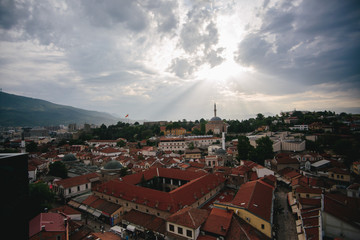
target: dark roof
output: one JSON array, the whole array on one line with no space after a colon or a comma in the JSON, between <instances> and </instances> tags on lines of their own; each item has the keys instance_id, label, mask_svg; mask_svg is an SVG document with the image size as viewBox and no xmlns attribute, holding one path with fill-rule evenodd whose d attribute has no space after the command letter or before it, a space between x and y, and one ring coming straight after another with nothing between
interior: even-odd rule
<instances>
[{"instance_id":1,"label":"dark roof","mask_svg":"<svg viewBox=\"0 0 360 240\"><path fill-rule=\"evenodd\" d=\"M360 199L358 198L351 198L344 195L338 194L332 194L328 193L324 195L324 212L328 213L337 218L359 229L360 225Z\"/></svg>"},{"instance_id":2,"label":"dark roof","mask_svg":"<svg viewBox=\"0 0 360 240\"><path fill-rule=\"evenodd\" d=\"M217 117L213 117L209 120L212 121L222 121L221 118Z\"/></svg>"},{"instance_id":3,"label":"dark roof","mask_svg":"<svg viewBox=\"0 0 360 240\"><path fill-rule=\"evenodd\" d=\"M108 162L104 167L105 170L112 170L119 169L123 168L123 167L120 162L115 160L112 160Z\"/></svg>"},{"instance_id":4,"label":"dark roof","mask_svg":"<svg viewBox=\"0 0 360 240\"><path fill-rule=\"evenodd\" d=\"M77 158L72 154L66 154L62 159L62 161L66 162L70 162L77 161Z\"/></svg>"}]
</instances>

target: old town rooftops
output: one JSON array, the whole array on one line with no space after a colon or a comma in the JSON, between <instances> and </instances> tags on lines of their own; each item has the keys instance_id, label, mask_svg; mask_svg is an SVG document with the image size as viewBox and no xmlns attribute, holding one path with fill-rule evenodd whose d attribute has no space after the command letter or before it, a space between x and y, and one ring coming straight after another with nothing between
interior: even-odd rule
<instances>
[{"instance_id":1,"label":"old town rooftops","mask_svg":"<svg viewBox=\"0 0 360 240\"><path fill-rule=\"evenodd\" d=\"M202 174L173 169L161 169L169 174L170 173L176 173L175 175L183 173L183 175L192 174L191 176L198 176L185 184L169 192L164 192L135 185L141 180L137 180L135 181L124 178L124 181L116 180L112 180L98 186L94 191L120 198L124 200L144 205L172 213L174 213L180 209L187 205L189 206L218 186L223 183L225 179L221 175L201 173ZM155 175L148 175L147 171L156 175L160 169L151 169L140 174L140 178L143 173L150 179Z\"/></svg>"},{"instance_id":2,"label":"old town rooftops","mask_svg":"<svg viewBox=\"0 0 360 240\"><path fill-rule=\"evenodd\" d=\"M189 207L186 207L177 212L169 217L167 220L169 222L194 229L196 229L200 227L206 220L209 214L207 210Z\"/></svg>"},{"instance_id":3,"label":"old town rooftops","mask_svg":"<svg viewBox=\"0 0 360 240\"><path fill-rule=\"evenodd\" d=\"M54 182L54 185L61 186L66 189L67 188L68 188L81 185L95 181L99 179L99 176L95 173L89 173L91 174L82 175L70 178L64 179L57 181Z\"/></svg>"},{"instance_id":4,"label":"old town rooftops","mask_svg":"<svg viewBox=\"0 0 360 240\"><path fill-rule=\"evenodd\" d=\"M271 215L272 203L273 193L274 187L262 181L259 180L255 181L248 182L242 185L231 203L242 208L246 208L251 212L267 221L271 222Z\"/></svg>"}]
</instances>

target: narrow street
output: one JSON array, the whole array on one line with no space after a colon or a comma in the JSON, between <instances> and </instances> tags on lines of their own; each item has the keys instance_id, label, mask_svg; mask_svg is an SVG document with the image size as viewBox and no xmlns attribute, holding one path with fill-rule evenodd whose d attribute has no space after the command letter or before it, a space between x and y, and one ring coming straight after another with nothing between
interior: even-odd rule
<instances>
[{"instance_id":1,"label":"narrow street","mask_svg":"<svg viewBox=\"0 0 360 240\"><path fill-rule=\"evenodd\" d=\"M290 191L284 187L280 186L278 186L277 190L275 193L275 208L276 208L280 209L277 212L276 210L274 224L278 227L277 231L277 235L276 239L283 240L293 239L297 239L297 234L295 220L295 216L294 216L289 208L287 200L287 193Z\"/></svg>"}]
</instances>

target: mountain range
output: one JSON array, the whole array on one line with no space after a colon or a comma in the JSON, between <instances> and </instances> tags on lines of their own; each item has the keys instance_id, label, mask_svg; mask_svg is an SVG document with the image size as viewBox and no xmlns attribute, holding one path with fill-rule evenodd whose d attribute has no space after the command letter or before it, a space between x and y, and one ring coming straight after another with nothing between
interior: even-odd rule
<instances>
[{"instance_id":1,"label":"mountain range","mask_svg":"<svg viewBox=\"0 0 360 240\"><path fill-rule=\"evenodd\" d=\"M99 125L104 123L106 125L117 123L120 119L115 117L110 114L102 112L92 111L82 109L63 105L55 104L44 100L20 96L3 92L0 92L0 126L4 127L9 126L20 126L22 127L27 126L31 127L36 126L44 126L67 125L71 123L82 124L86 123Z\"/></svg>"}]
</instances>

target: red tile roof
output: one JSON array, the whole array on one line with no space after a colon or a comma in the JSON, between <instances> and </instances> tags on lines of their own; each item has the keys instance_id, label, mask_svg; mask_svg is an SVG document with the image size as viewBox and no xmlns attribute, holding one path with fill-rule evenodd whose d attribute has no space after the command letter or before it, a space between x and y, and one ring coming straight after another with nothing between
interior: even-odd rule
<instances>
[{"instance_id":1,"label":"red tile roof","mask_svg":"<svg viewBox=\"0 0 360 240\"><path fill-rule=\"evenodd\" d=\"M64 219L68 218L65 215L58 213L41 213L34 218L30 220L29 225L29 237L31 237L40 232L42 228L42 226L45 226L45 231L50 232L61 232L65 231Z\"/></svg>"},{"instance_id":2,"label":"red tile roof","mask_svg":"<svg viewBox=\"0 0 360 240\"><path fill-rule=\"evenodd\" d=\"M121 240L122 238L114 233L110 232L103 232L105 233L99 232L95 232L97 233L91 233L95 238L93 239L109 240Z\"/></svg>"},{"instance_id":3,"label":"red tile roof","mask_svg":"<svg viewBox=\"0 0 360 240\"><path fill-rule=\"evenodd\" d=\"M339 219L352 225L357 228L359 228L360 218L360 199L358 198L351 198L343 195L337 194L328 194L328 193L324 195L324 212L328 213Z\"/></svg>"},{"instance_id":4,"label":"red tile roof","mask_svg":"<svg viewBox=\"0 0 360 240\"><path fill-rule=\"evenodd\" d=\"M93 195L91 195L83 201L82 204L89 206L92 208L99 210L109 215L113 214L116 211L121 207L120 205L112 203Z\"/></svg>"},{"instance_id":5,"label":"red tile roof","mask_svg":"<svg viewBox=\"0 0 360 240\"><path fill-rule=\"evenodd\" d=\"M226 239L237 240L250 240L248 239L255 240L270 240L270 238L269 238L245 221L243 220L235 214L234 214L232 218L232 219L229 231L226 237Z\"/></svg>"},{"instance_id":6,"label":"red tile roof","mask_svg":"<svg viewBox=\"0 0 360 240\"><path fill-rule=\"evenodd\" d=\"M144 172L138 173L136 177L132 178L133 175L126 176L123 181L117 180L112 180L96 187L95 191L121 198L125 200L130 201L149 206L150 207L169 212L174 213L186 205L190 206L191 205L214 188L225 181L224 177L213 174L209 174L172 169L151 169ZM159 176L166 176L170 178L190 179L193 177L198 176L180 187L170 192L163 192L135 185L136 183L140 182L142 174L144 174L145 179L150 179L158 175L151 175L150 173L156 174L159 172ZM173 176L169 175L174 172Z\"/></svg>"},{"instance_id":7,"label":"red tile roof","mask_svg":"<svg viewBox=\"0 0 360 240\"><path fill-rule=\"evenodd\" d=\"M320 228L317 226L314 227L306 228L305 229L306 238L309 239L315 240L319 239L319 234Z\"/></svg>"},{"instance_id":8,"label":"red tile roof","mask_svg":"<svg viewBox=\"0 0 360 240\"><path fill-rule=\"evenodd\" d=\"M182 209L170 216L167 220L169 222L173 223L190 228L195 229L199 228L206 220L209 215L209 213L207 210L194 208L190 207L187 207Z\"/></svg>"},{"instance_id":9,"label":"red tile roof","mask_svg":"<svg viewBox=\"0 0 360 240\"><path fill-rule=\"evenodd\" d=\"M90 174L83 175L65 179L59 181L55 181L54 184L55 185L59 186L63 186L63 188L68 188L81 185L88 183L89 183L93 180L94 180L99 177L98 176L96 173L88 173Z\"/></svg>"},{"instance_id":10,"label":"red tile roof","mask_svg":"<svg viewBox=\"0 0 360 240\"><path fill-rule=\"evenodd\" d=\"M316 188L299 187L297 187L295 191L295 192L300 193L318 194L321 194L322 193L322 189Z\"/></svg>"},{"instance_id":11,"label":"red tile roof","mask_svg":"<svg viewBox=\"0 0 360 240\"><path fill-rule=\"evenodd\" d=\"M203 231L216 234L225 237L230 227L231 221L233 215L233 211L227 211L222 209L214 208L213 208L202 229Z\"/></svg>"},{"instance_id":12,"label":"red tile roof","mask_svg":"<svg viewBox=\"0 0 360 240\"><path fill-rule=\"evenodd\" d=\"M246 183L241 186L236 195L231 203L237 206L247 209L254 214L270 222L271 220L272 199L273 197L273 187L261 181L252 181Z\"/></svg>"},{"instance_id":13,"label":"red tile roof","mask_svg":"<svg viewBox=\"0 0 360 240\"><path fill-rule=\"evenodd\" d=\"M48 212L52 212L56 213L61 212L67 215L70 215L81 214L81 212L69 206L65 205L55 208L52 209Z\"/></svg>"},{"instance_id":14,"label":"red tile roof","mask_svg":"<svg viewBox=\"0 0 360 240\"><path fill-rule=\"evenodd\" d=\"M140 183L143 175L145 179L145 180L149 180L153 178L155 176L175 179L189 181L198 178L201 176L206 175L206 173L200 172L194 172L181 170L177 169L159 168L154 168L136 174L128 175L123 178L123 181L128 183L131 184L136 184Z\"/></svg>"},{"instance_id":15,"label":"red tile roof","mask_svg":"<svg viewBox=\"0 0 360 240\"><path fill-rule=\"evenodd\" d=\"M105 153L120 153L121 151L121 150L110 147L107 147L107 148L100 150L100 152Z\"/></svg>"},{"instance_id":16,"label":"red tile roof","mask_svg":"<svg viewBox=\"0 0 360 240\"><path fill-rule=\"evenodd\" d=\"M302 206L302 208L305 208L305 206L320 207L321 205L321 199L307 198L299 198L299 201Z\"/></svg>"},{"instance_id":17,"label":"red tile roof","mask_svg":"<svg viewBox=\"0 0 360 240\"><path fill-rule=\"evenodd\" d=\"M131 210L123 216L123 220L127 221L133 224L141 226L149 230L164 234L166 231L166 221L153 215L148 214L140 212L135 210Z\"/></svg>"}]
</instances>

